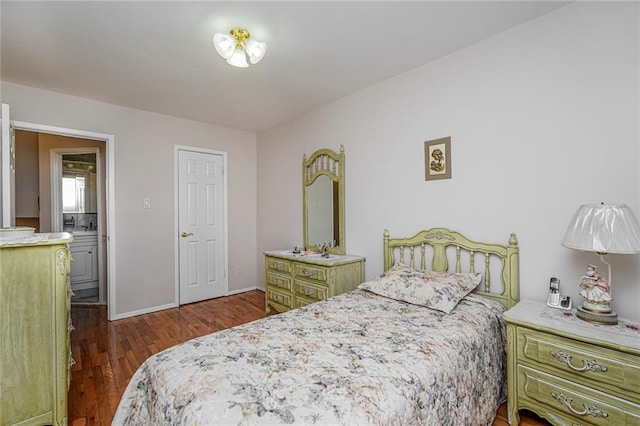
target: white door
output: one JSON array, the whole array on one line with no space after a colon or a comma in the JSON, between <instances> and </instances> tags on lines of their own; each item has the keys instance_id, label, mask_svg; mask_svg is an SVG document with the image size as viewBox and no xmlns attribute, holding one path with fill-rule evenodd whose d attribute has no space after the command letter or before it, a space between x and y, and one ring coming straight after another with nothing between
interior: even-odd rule
<instances>
[{"instance_id":1,"label":"white door","mask_svg":"<svg viewBox=\"0 0 640 426\"><path fill-rule=\"evenodd\" d=\"M179 239L179 305L226 295L227 291L225 264L224 214L225 210L223 156L215 154L185 150L178 150L178 207Z\"/></svg>"},{"instance_id":2,"label":"white door","mask_svg":"<svg viewBox=\"0 0 640 426\"><path fill-rule=\"evenodd\" d=\"M0 212L1 221L0 226L5 227L15 226L15 149L14 130L11 125L10 120L10 110L9 105L2 103L1 138L1 143L0 154L1 160L0 164L1 176L0 180L2 191L2 200Z\"/></svg>"}]
</instances>

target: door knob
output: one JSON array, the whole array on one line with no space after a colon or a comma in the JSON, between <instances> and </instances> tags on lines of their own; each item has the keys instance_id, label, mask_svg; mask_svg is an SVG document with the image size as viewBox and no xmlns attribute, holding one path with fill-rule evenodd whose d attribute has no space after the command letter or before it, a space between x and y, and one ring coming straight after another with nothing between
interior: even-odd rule
<instances>
[{"instance_id":1,"label":"door knob","mask_svg":"<svg viewBox=\"0 0 640 426\"><path fill-rule=\"evenodd\" d=\"M192 233L182 232L181 235L181 237L185 238L189 236L191 236L194 234Z\"/></svg>"}]
</instances>

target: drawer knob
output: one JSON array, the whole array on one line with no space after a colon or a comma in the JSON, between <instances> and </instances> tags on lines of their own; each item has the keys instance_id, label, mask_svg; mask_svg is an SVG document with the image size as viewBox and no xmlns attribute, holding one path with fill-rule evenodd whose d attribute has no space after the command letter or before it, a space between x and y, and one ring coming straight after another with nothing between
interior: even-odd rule
<instances>
[{"instance_id":1,"label":"drawer knob","mask_svg":"<svg viewBox=\"0 0 640 426\"><path fill-rule=\"evenodd\" d=\"M555 358L562 362L566 363L572 370L577 371L586 371L591 370L595 372L606 372L608 368L598 364L596 360L582 360L582 367L576 367L571 363L572 357L571 355L563 353L562 351L556 352L551 350L551 355Z\"/></svg>"},{"instance_id":2,"label":"drawer knob","mask_svg":"<svg viewBox=\"0 0 640 426\"><path fill-rule=\"evenodd\" d=\"M609 417L607 413L600 410L594 405L590 405L585 403L582 403L584 410L580 411L575 410L571 405L573 401L572 398L568 397L561 393L552 393L552 397L554 398L571 410L574 414L582 416L589 415L596 417L600 417L604 418Z\"/></svg>"},{"instance_id":3,"label":"drawer knob","mask_svg":"<svg viewBox=\"0 0 640 426\"><path fill-rule=\"evenodd\" d=\"M312 290L307 288L303 288L303 293L306 295L310 295L314 292Z\"/></svg>"},{"instance_id":4,"label":"drawer knob","mask_svg":"<svg viewBox=\"0 0 640 426\"><path fill-rule=\"evenodd\" d=\"M314 270L310 270L312 271L305 269L307 268L303 268L302 271L302 273L306 276L314 276L318 273Z\"/></svg>"}]
</instances>

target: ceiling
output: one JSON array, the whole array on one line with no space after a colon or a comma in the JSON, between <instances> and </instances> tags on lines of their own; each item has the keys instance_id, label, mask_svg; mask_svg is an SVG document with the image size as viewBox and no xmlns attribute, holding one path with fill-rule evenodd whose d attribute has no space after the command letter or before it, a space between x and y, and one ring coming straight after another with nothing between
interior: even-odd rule
<instances>
[{"instance_id":1,"label":"ceiling","mask_svg":"<svg viewBox=\"0 0 640 426\"><path fill-rule=\"evenodd\" d=\"M436 59L539 16L568 3L551 1L351 1L218 2L214 1L83 1L53 1L33 2L3 0L0 4L1 22L1 74L2 80L134 108L256 132L262 131L367 87ZM227 32L233 26L245 26L256 40L267 42L268 50L262 62L247 69L231 68L216 52L211 42L214 32Z\"/></svg>"}]
</instances>

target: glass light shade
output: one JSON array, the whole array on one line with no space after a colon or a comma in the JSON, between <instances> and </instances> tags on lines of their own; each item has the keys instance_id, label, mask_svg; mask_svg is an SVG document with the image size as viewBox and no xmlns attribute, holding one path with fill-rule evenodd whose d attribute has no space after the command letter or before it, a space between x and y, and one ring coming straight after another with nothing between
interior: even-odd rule
<instances>
[{"instance_id":1,"label":"glass light shade","mask_svg":"<svg viewBox=\"0 0 640 426\"><path fill-rule=\"evenodd\" d=\"M625 204L612 205L602 204L583 205L578 208L569 225L562 241L562 246L572 249L602 253L625 254L631 254L640 253L640 225L632 210Z\"/></svg>"},{"instance_id":2,"label":"glass light shade","mask_svg":"<svg viewBox=\"0 0 640 426\"><path fill-rule=\"evenodd\" d=\"M266 43L253 40L249 40L245 45L245 51L249 57L249 61L253 64L257 64L264 56L266 52L266 47L267 49Z\"/></svg>"},{"instance_id":3,"label":"glass light shade","mask_svg":"<svg viewBox=\"0 0 640 426\"><path fill-rule=\"evenodd\" d=\"M230 58L228 58L226 62L231 65L237 67L243 68L247 68L249 65L247 61L245 53L243 49L235 49L235 50Z\"/></svg>"},{"instance_id":4,"label":"glass light shade","mask_svg":"<svg viewBox=\"0 0 640 426\"><path fill-rule=\"evenodd\" d=\"M213 37L213 43L216 50L223 58L227 59L231 58L234 53L236 49L236 40L232 36L228 34L216 33Z\"/></svg>"}]
</instances>

